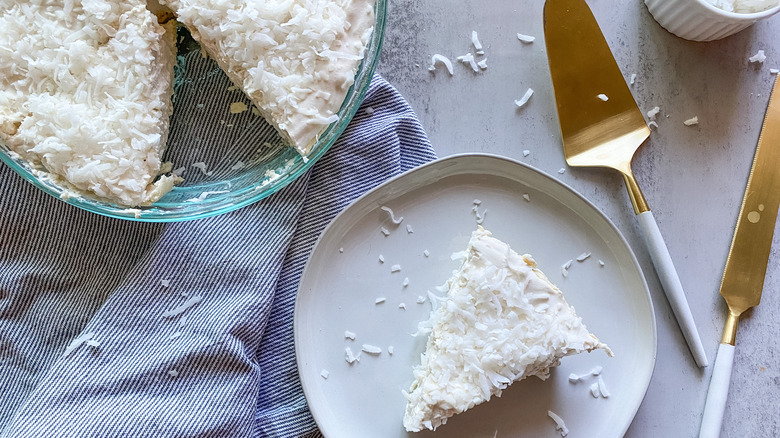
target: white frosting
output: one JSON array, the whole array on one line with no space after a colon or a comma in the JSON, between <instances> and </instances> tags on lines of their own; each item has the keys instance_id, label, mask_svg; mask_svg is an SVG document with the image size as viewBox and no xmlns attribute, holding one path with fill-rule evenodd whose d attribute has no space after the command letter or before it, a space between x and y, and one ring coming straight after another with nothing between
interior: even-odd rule
<instances>
[{"instance_id":1,"label":"white frosting","mask_svg":"<svg viewBox=\"0 0 780 438\"><path fill-rule=\"evenodd\" d=\"M520 256L505 243L491 237L491 233L480 227L472 234L463 265L447 282L448 293L429 320L420 324L420 331L430 333L425 353L421 356L421 365L414 367L414 381L407 396L408 402L404 418L406 431L419 431L424 428L435 429L450 417L497 396L513 382L533 375L546 380L551 367L559 365L561 357L601 348L612 356L611 350L588 331L572 307L567 304L560 290L550 283L529 255Z\"/></svg>"}]
</instances>

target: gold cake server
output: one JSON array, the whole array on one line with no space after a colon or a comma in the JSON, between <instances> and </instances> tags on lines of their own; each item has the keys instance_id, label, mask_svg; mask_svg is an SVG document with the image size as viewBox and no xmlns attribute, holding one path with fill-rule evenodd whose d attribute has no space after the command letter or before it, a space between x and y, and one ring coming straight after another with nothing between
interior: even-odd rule
<instances>
[{"instance_id":1,"label":"gold cake server","mask_svg":"<svg viewBox=\"0 0 780 438\"><path fill-rule=\"evenodd\" d=\"M636 150L650 136L650 131L634 99L590 9L584 0L547 0L544 7L544 34L566 160L570 166L591 166L613 168L623 175L649 253L670 305L696 362L701 367L707 366L707 359L678 275L657 224L631 170L631 161Z\"/></svg>"},{"instance_id":2,"label":"gold cake server","mask_svg":"<svg viewBox=\"0 0 780 438\"><path fill-rule=\"evenodd\" d=\"M699 438L715 438L719 436L726 403L734 357L737 326L742 313L759 304L761 297L780 201L780 95L780 76L775 82L763 123L726 264L719 292L728 304L728 314L715 362L705 405Z\"/></svg>"}]
</instances>

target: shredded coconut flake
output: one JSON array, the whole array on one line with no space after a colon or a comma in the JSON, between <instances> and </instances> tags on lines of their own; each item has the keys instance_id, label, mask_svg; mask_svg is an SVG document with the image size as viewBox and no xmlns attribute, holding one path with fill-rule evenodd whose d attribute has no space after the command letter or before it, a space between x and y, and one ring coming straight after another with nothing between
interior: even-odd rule
<instances>
[{"instance_id":1,"label":"shredded coconut flake","mask_svg":"<svg viewBox=\"0 0 780 438\"><path fill-rule=\"evenodd\" d=\"M406 227L407 233L412 234L414 233L414 231L411 225L412 224L407 224Z\"/></svg>"},{"instance_id":2,"label":"shredded coconut flake","mask_svg":"<svg viewBox=\"0 0 780 438\"><path fill-rule=\"evenodd\" d=\"M172 377L177 377L179 374L178 370L172 369L168 371L167 374Z\"/></svg>"},{"instance_id":3,"label":"shredded coconut flake","mask_svg":"<svg viewBox=\"0 0 780 438\"><path fill-rule=\"evenodd\" d=\"M437 62L441 62L446 68L451 77L454 73L452 62L446 57L440 54L434 54L432 57L431 64L429 68L430 71L435 71L436 66Z\"/></svg>"},{"instance_id":4,"label":"shredded coconut flake","mask_svg":"<svg viewBox=\"0 0 780 438\"><path fill-rule=\"evenodd\" d=\"M191 166L196 168L200 170L203 175L207 176L211 176L213 173L213 171L207 171L207 165L203 162L196 162L191 164Z\"/></svg>"},{"instance_id":5,"label":"shredded coconut flake","mask_svg":"<svg viewBox=\"0 0 780 438\"><path fill-rule=\"evenodd\" d=\"M552 411L548 409L547 413L550 418L555 422L556 426L556 430L559 430L562 437L566 437L569 431L561 417Z\"/></svg>"},{"instance_id":6,"label":"shredded coconut flake","mask_svg":"<svg viewBox=\"0 0 780 438\"><path fill-rule=\"evenodd\" d=\"M357 359L352 351L350 347L346 347L345 350L345 359L348 364L352 365Z\"/></svg>"},{"instance_id":7,"label":"shredded coconut flake","mask_svg":"<svg viewBox=\"0 0 780 438\"><path fill-rule=\"evenodd\" d=\"M329 376L329 371L325 369L323 369L320 374L321 375L323 379L327 379Z\"/></svg>"},{"instance_id":8,"label":"shredded coconut flake","mask_svg":"<svg viewBox=\"0 0 780 438\"><path fill-rule=\"evenodd\" d=\"M482 50L482 45L480 41L479 40L477 31L472 31L471 36L471 40L476 50Z\"/></svg>"},{"instance_id":9,"label":"shredded coconut flake","mask_svg":"<svg viewBox=\"0 0 780 438\"><path fill-rule=\"evenodd\" d=\"M656 106L655 107L648 111L647 113L647 117L651 120L655 120L656 115L660 112L660 107Z\"/></svg>"},{"instance_id":10,"label":"shredded coconut flake","mask_svg":"<svg viewBox=\"0 0 780 438\"><path fill-rule=\"evenodd\" d=\"M200 303L202 299L199 295L195 295L184 302L180 305L170 310L164 312L162 316L165 318L171 319L176 317L182 314L188 310L192 307Z\"/></svg>"},{"instance_id":11,"label":"shredded coconut flake","mask_svg":"<svg viewBox=\"0 0 780 438\"><path fill-rule=\"evenodd\" d=\"M485 59L483 59L478 62L477 61L477 66L483 70L487 68L487 60Z\"/></svg>"},{"instance_id":12,"label":"shredded coconut flake","mask_svg":"<svg viewBox=\"0 0 780 438\"><path fill-rule=\"evenodd\" d=\"M523 157L526 157L530 155L530 150L524 150L522 151Z\"/></svg>"},{"instance_id":13,"label":"shredded coconut flake","mask_svg":"<svg viewBox=\"0 0 780 438\"><path fill-rule=\"evenodd\" d=\"M79 348L79 347L95 337L95 333L91 332L83 334L76 338L71 342L63 353L63 357L68 357L71 353Z\"/></svg>"},{"instance_id":14,"label":"shredded coconut flake","mask_svg":"<svg viewBox=\"0 0 780 438\"><path fill-rule=\"evenodd\" d=\"M85 343L86 345L93 348L97 348L100 346L100 342L96 340L92 339L85 341Z\"/></svg>"},{"instance_id":15,"label":"shredded coconut flake","mask_svg":"<svg viewBox=\"0 0 780 438\"><path fill-rule=\"evenodd\" d=\"M598 260L599 265L602 267L606 266L605 265L605 262L602 260Z\"/></svg>"},{"instance_id":16,"label":"shredded coconut flake","mask_svg":"<svg viewBox=\"0 0 780 438\"><path fill-rule=\"evenodd\" d=\"M695 116L691 118L686 120L683 122L685 126L691 126L696 125L700 122L699 121L697 116Z\"/></svg>"},{"instance_id":17,"label":"shredded coconut flake","mask_svg":"<svg viewBox=\"0 0 780 438\"><path fill-rule=\"evenodd\" d=\"M401 265L399 264L395 264L391 266L391 273L396 273L401 271Z\"/></svg>"},{"instance_id":18,"label":"shredded coconut flake","mask_svg":"<svg viewBox=\"0 0 780 438\"><path fill-rule=\"evenodd\" d=\"M630 85L634 85L637 77L636 73L632 73L630 76L630 82L629 80Z\"/></svg>"},{"instance_id":19,"label":"shredded coconut flake","mask_svg":"<svg viewBox=\"0 0 780 438\"><path fill-rule=\"evenodd\" d=\"M598 389L602 397L607 398L611 395L610 394L606 387L605 383L601 375L598 375L598 382L597 380Z\"/></svg>"},{"instance_id":20,"label":"shredded coconut flake","mask_svg":"<svg viewBox=\"0 0 780 438\"><path fill-rule=\"evenodd\" d=\"M388 345L387 351L388 349L388 354L392 356L394 353L394 348L391 344L389 347Z\"/></svg>"},{"instance_id":21,"label":"shredded coconut flake","mask_svg":"<svg viewBox=\"0 0 780 438\"><path fill-rule=\"evenodd\" d=\"M607 95L602 93L603 94L598 94L597 97L599 99L606 102L606 101L610 100L609 99Z\"/></svg>"},{"instance_id":22,"label":"shredded coconut flake","mask_svg":"<svg viewBox=\"0 0 780 438\"><path fill-rule=\"evenodd\" d=\"M594 398L598 398L601 394L600 394L598 382L595 382L590 385L589 389L591 394Z\"/></svg>"},{"instance_id":23,"label":"shredded coconut flake","mask_svg":"<svg viewBox=\"0 0 780 438\"><path fill-rule=\"evenodd\" d=\"M530 202L530 195L528 193L524 193L522 196L525 201Z\"/></svg>"},{"instance_id":24,"label":"shredded coconut flake","mask_svg":"<svg viewBox=\"0 0 780 438\"><path fill-rule=\"evenodd\" d=\"M383 255L381 253L378 257L379 264L380 263L384 263L385 261L385 259Z\"/></svg>"},{"instance_id":25,"label":"shredded coconut flake","mask_svg":"<svg viewBox=\"0 0 780 438\"><path fill-rule=\"evenodd\" d=\"M426 248L423 252L424 257L426 257L426 258L430 256L430 253Z\"/></svg>"},{"instance_id":26,"label":"shredded coconut flake","mask_svg":"<svg viewBox=\"0 0 780 438\"><path fill-rule=\"evenodd\" d=\"M524 107L534 93L533 89L529 88L528 88L524 94L519 100L515 100L514 102L517 107L520 108Z\"/></svg>"},{"instance_id":27,"label":"shredded coconut flake","mask_svg":"<svg viewBox=\"0 0 780 438\"><path fill-rule=\"evenodd\" d=\"M533 43L535 41L535 37L528 35L517 33L517 37L522 43L527 44Z\"/></svg>"},{"instance_id":28,"label":"shredded coconut flake","mask_svg":"<svg viewBox=\"0 0 780 438\"><path fill-rule=\"evenodd\" d=\"M398 225L402 222L404 218L402 216L396 217L392 209L386 206L382 206L379 208L388 213L390 219L393 224Z\"/></svg>"},{"instance_id":29,"label":"shredded coconut flake","mask_svg":"<svg viewBox=\"0 0 780 438\"><path fill-rule=\"evenodd\" d=\"M579 262L582 262L589 258L591 255L591 253L590 252L586 252L581 254L575 259Z\"/></svg>"},{"instance_id":30,"label":"shredded coconut flake","mask_svg":"<svg viewBox=\"0 0 780 438\"><path fill-rule=\"evenodd\" d=\"M405 277L402 284L404 288L407 287L408 287L409 283L409 278L407 277Z\"/></svg>"},{"instance_id":31,"label":"shredded coconut flake","mask_svg":"<svg viewBox=\"0 0 780 438\"><path fill-rule=\"evenodd\" d=\"M757 53L749 58L749 62L752 63L756 63L763 64L766 59L765 55L764 50L758 50Z\"/></svg>"},{"instance_id":32,"label":"shredded coconut flake","mask_svg":"<svg viewBox=\"0 0 780 438\"><path fill-rule=\"evenodd\" d=\"M170 280L166 279L162 279L160 282L162 286L166 288L170 286Z\"/></svg>"},{"instance_id":33,"label":"shredded coconut flake","mask_svg":"<svg viewBox=\"0 0 780 438\"><path fill-rule=\"evenodd\" d=\"M564 168L560 168L558 171L559 174L564 174L566 171L566 169Z\"/></svg>"},{"instance_id":34,"label":"shredded coconut flake","mask_svg":"<svg viewBox=\"0 0 780 438\"><path fill-rule=\"evenodd\" d=\"M355 333L348 330L347 329L344 333L345 340L346 339L355 340L356 336L356 334Z\"/></svg>"},{"instance_id":35,"label":"shredded coconut flake","mask_svg":"<svg viewBox=\"0 0 780 438\"><path fill-rule=\"evenodd\" d=\"M457 57L457 60L465 64L467 64L471 67L474 72L478 72L481 70L475 61L474 56L470 53L466 53L468 54Z\"/></svg>"},{"instance_id":36,"label":"shredded coconut flake","mask_svg":"<svg viewBox=\"0 0 780 438\"><path fill-rule=\"evenodd\" d=\"M399 310L400 309L405 310L406 308L406 304L402 302L398 305Z\"/></svg>"},{"instance_id":37,"label":"shredded coconut flake","mask_svg":"<svg viewBox=\"0 0 780 438\"><path fill-rule=\"evenodd\" d=\"M770 68L769 70L770 74L778 75L776 74L780 73L780 69L774 68Z\"/></svg>"},{"instance_id":38,"label":"shredded coconut flake","mask_svg":"<svg viewBox=\"0 0 780 438\"><path fill-rule=\"evenodd\" d=\"M363 344L362 347L362 351L366 352L367 354L376 355L380 355L382 351L381 347L376 346L369 344Z\"/></svg>"},{"instance_id":39,"label":"shredded coconut flake","mask_svg":"<svg viewBox=\"0 0 780 438\"><path fill-rule=\"evenodd\" d=\"M383 235L387 237L388 236L390 235L390 231L386 228L385 227L381 227L380 230Z\"/></svg>"},{"instance_id":40,"label":"shredded coconut flake","mask_svg":"<svg viewBox=\"0 0 780 438\"><path fill-rule=\"evenodd\" d=\"M379 297L375 300L375 304L380 304L385 302L386 300L386 298L384 297Z\"/></svg>"}]
</instances>

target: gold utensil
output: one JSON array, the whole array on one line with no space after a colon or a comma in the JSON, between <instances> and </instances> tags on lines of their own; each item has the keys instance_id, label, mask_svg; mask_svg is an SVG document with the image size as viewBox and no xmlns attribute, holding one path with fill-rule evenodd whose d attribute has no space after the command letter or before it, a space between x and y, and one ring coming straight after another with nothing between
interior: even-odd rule
<instances>
[{"instance_id":1,"label":"gold utensil","mask_svg":"<svg viewBox=\"0 0 780 438\"><path fill-rule=\"evenodd\" d=\"M544 34L566 160L570 166L592 166L612 168L620 172L623 176L649 252L668 300L696 362L701 367L707 366L707 359L680 281L668 250L656 222L631 170L631 161L636 150L650 136L650 131L629 89L592 13L584 0L547 0L544 7Z\"/></svg>"},{"instance_id":2,"label":"gold utensil","mask_svg":"<svg viewBox=\"0 0 780 438\"><path fill-rule=\"evenodd\" d=\"M728 314L715 362L705 405L699 438L719 437L734 358L737 324L742 313L760 303L764 280L780 203L780 95L780 78L776 78L768 105L732 241L721 284L720 291L728 306Z\"/></svg>"}]
</instances>

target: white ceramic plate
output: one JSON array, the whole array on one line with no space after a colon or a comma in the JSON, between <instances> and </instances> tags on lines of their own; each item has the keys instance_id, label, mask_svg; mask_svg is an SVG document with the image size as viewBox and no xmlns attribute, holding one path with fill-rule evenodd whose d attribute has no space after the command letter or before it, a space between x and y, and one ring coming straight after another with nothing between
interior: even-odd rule
<instances>
[{"instance_id":1,"label":"white ceramic plate","mask_svg":"<svg viewBox=\"0 0 780 438\"><path fill-rule=\"evenodd\" d=\"M553 178L513 160L489 155L460 155L441 159L406 173L367 193L342 212L323 233L309 260L300 284L295 311L295 341L299 372L308 404L322 433L328 438L371 437L561 437L547 413L548 409L561 416L573 437L620 437L626 432L646 392L655 362L656 342L655 322L650 294L634 255L615 226L587 200ZM546 382L533 377L514 384L501 396L453 418L435 432L407 433L401 425L406 402L402 392L412 384L412 367L418 364L427 339L413 336L419 321L429 318L430 303L417 304L417 299L444 282L458 266L449 256L466 248L471 233L477 226L473 203L478 199L484 227L519 252L532 254L539 266L562 290L590 330L615 351L614 359L600 351L566 358ZM601 375L611 396L594 399L589 390L596 377L572 385L568 379L570 373L585 374L596 366L604 367ZM344 358L346 346L358 353L364 343L383 348L379 356L361 353L360 361L349 365ZM404 221L396 227L381 206L389 207ZM560 267L574 259L565 278ZM592 256L579 263L575 258L588 251ZM356 340L345 339L346 330L356 333ZM382 232L382 226L391 232L387 237ZM390 272L397 263L401 272Z\"/></svg>"}]
</instances>

